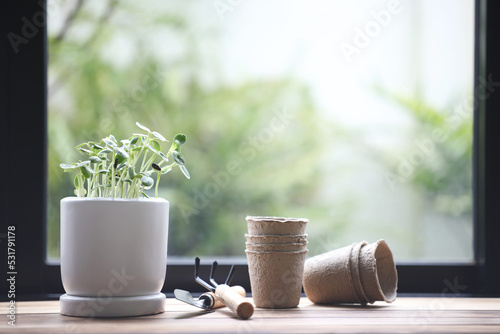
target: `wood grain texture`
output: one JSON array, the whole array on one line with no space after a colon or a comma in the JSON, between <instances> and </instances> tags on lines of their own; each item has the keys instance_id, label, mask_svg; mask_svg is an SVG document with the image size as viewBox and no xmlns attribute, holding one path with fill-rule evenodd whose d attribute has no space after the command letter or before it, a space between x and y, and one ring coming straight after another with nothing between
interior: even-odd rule
<instances>
[{"instance_id":1,"label":"wood grain texture","mask_svg":"<svg viewBox=\"0 0 500 334\"><path fill-rule=\"evenodd\" d=\"M16 328L7 325L7 311L8 303L0 303L0 333L148 333L329 333L333 332L356 333L400 333L417 332L452 333L500 333L500 298L398 298L393 304L377 303L363 307L358 305L326 306L315 305L306 298L302 298L299 307L290 309L264 309L256 308L253 317L248 320L241 320L232 312L226 308L218 309L213 313L207 313L169 297L166 303L166 312L158 315L127 318L94 319L69 317L60 315L58 301L28 302L17 302Z\"/></svg>"}]
</instances>

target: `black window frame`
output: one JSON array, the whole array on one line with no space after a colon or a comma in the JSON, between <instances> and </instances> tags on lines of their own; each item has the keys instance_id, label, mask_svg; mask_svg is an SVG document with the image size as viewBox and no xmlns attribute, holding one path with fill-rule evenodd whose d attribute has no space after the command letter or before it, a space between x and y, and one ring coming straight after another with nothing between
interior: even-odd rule
<instances>
[{"instance_id":1,"label":"black window frame","mask_svg":"<svg viewBox=\"0 0 500 334\"><path fill-rule=\"evenodd\" d=\"M42 23L46 17L47 1L14 1L4 0L0 6L0 19L2 46L0 53L0 102L3 151L1 161L3 183L8 185L2 188L2 215L0 235L0 250L3 276L7 276L7 226L15 226L16 240L16 300L31 300L56 298L63 293L59 265L46 261L47 131L47 49L46 24ZM474 263L452 264L398 264L399 292L410 293L495 296L500 294L500 210L497 210L496 193L500 186L500 151L495 148L496 130L500 127L500 92L494 92L500 79L500 49L496 39L500 31L500 2L491 0L475 0L475 77L474 134L473 182L474 202ZM172 292L175 287L195 291L203 290L191 278L193 274L193 264L169 259L164 292ZM234 281L248 289L250 285L245 261L239 261ZM484 99L485 93L484 80L492 81L488 97ZM8 291L6 279L2 279L2 291ZM0 300L7 301L7 293L1 292ZM18 48L18 53L12 45L12 37ZM222 265L228 266L230 261L222 260ZM33 27L26 27L26 22L30 22Z\"/></svg>"}]
</instances>

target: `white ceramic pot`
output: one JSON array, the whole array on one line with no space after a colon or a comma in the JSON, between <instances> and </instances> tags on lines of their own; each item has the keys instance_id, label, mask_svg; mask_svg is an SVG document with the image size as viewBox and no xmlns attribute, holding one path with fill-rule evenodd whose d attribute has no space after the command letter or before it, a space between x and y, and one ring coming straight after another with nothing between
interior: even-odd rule
<instances>
[{"instance_id":1,"label":"white ceramic pot","mask_svg":"<svg viewBox=\"0 0 500 334\"><path fill-rule=\"evenodd\" d=\"M61 200L61 267L62 283L67 294L62 297L61 313L69 315L86 316L127 316L161 312L159 305L164 302L164 295L160 293L166 275L169 208L169 202L163 199L152 198L148 199L121 199L68 197ZM144 311L136 310L140 314L131 314L127 311L117 314L116 309L124 309L121 305L112 306L126 300L133 308L133 300L144 301L144 298L157 300L151 310ZM87 302L100 302L100 307L86 308L76 302L70 307L72 296L81 301L81 298L87 298ZM76 310L76 306L87 310L86 314Z\"/></svg>"}]
</instances>

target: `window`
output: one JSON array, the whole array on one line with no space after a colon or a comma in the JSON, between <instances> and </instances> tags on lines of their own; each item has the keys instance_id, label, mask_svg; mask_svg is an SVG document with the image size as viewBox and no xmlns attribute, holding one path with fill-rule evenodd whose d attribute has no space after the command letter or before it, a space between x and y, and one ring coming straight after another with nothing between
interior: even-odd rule
<instances>
[{"instance_id":1,"label":"window","mask_svg":"<svg viewBox=\"0 0 500 334\"><path fill-rule=\"evenodd\" d=\"M46 45L43 24L28 42L19 44L20 50L17 54L7 40L8 50L2 62L8 81L4 94L8 112L5 132L9 133L9 138L18 138L19 147L31 147L30 160L36 166L26 179L10 177L7 200L7 223L16 225L19 232L19 268L30 274L19 282L25 294L45 292L59 293L63 291L60 283L58 266L45 263L44 221L46 198L45 193L46 179L45 158L46 146L45 140L37 141L32 138L45 138L46 130L46 70L45 65ZM475 262L470 264L452 263L448 261L445 265L399 265L398 269L401 279L400 292L440 292L445 288L444 279L453 280L456 276L460 283L468 286L467 292L491 292L499 289L493 283L498 274L498 259L493 258L493 254L498 254L498 247L494 243L494 235L498 236L498 226L494 225L495 217L493 192L496 186L498 176L493 173L498 163L497 158L488 144L494 139L491 130L497 120L495 115L490 112L498 102L498 98L493 93L487 100L476 99L477 107L475 117L475 219L477 224L474 232ZM496 49L489 47L486 55L484 47L493 37L492 30L498 29L491 20L486 21L482 15L491 14L492 8L485 7L494 5L479 1L476 5L476 18L482 18L476 21L475 88L476 93L483 89L480 78L488 80L491 74L494 81L498 72L497 65L493 61ZM5 35L12 31L22 35L23 16L29 19L42 10L38 5L21 9L12 4L8 4L2 13L8 13L9 19L4 20ZM175 279L186 274L191 276L191 262L184 265L176 265L168 269L166 290L179 286ZM25 161L27 153L9 147L7 175L17 175L18 165L14 162ZM25 204L18 200L28 192L37 200L30 205L30 210L22 209ZM16 135L19 128L27 130L31 137ZM415 281L417 274L429 278L424 282ZM487 35L481 32L486 28L485 21L489 25ZM33 122L26 124L26 113ZM31 277L40 277L40 280L32 280ZM23 98L29 92L30 99Z\"/></svg>"},{"instance_id":2,"label":"window","mask_svg":"<svg viewBox=\"0 0 500 334\"><path fill-rule=\"evenodd\" d=\"M230 8L218 2L151 1L148 5L133 2L71 1L54 7L49 13L49 111L49 185L48 256L58 258L59 199L74 195L71 178L61 172L58 164L83 158L71 148L86 140L98 140L112 133L121 138L134 132L136 120L161 132L183 131L189 137L185 152L193 179L186 181L175 170L160 187L160 196L171 201L169 256L244 256L245 214L309 217L309 255L313 255L360 240L387 239L399 261L469 262L473 261L472 216L472 115L473 105L474 1L445 2L419 1L370 1L350 3L335 1L275 1L241 3ZM442 20L442 12L447 11L447 20Z\"/></svg>"}]
</instances>

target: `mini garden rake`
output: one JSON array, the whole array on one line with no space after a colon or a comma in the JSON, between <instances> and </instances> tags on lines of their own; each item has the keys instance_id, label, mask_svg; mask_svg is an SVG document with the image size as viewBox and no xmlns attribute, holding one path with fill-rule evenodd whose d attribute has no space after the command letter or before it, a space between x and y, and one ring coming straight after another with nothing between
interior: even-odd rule
<instances>
[{"instance_id":1,"label":"mini garden rake","mask_svg":"<svg viewBox=\"0 0 500 334\"><path fill-rule=\"evenodd\" d=\"M215 294L217 298L221 301L238 316L243 319L248 319L254 314L254 306L229 286L235 271L234 265L232 266L224 284L218 284L214 278L217 262L214 261L211 268L210 277L210 283L208 283L199 277L198 272L200 260L197 256L195 262L195 278L196 282Z\"/></svg>"}]
</instances>

